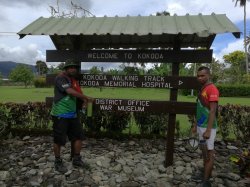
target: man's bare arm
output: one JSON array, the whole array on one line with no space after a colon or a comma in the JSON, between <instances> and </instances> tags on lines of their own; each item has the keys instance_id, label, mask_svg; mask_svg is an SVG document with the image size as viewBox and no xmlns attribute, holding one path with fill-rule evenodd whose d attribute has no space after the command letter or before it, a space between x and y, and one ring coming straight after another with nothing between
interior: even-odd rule
<instances>
[{"instance_id":1,"label":"man's bare arm","mask_svg":"<svg viewBox=\"0 0 250 187\"><path fill-rule=\"evenodd\" d=\"M213 124L215 119L217 107L217 104L219 103L215 102L210 102L209 105L210 103L209 107L210 105L210 110L208 120L207 128L203 135L204 138L206 139L210 138L211 132L212 127L213 129Z\"/></svg>"},{"instance_id":2,"label":"man's bare arm","mask_svg":"<svg viewBox=\"0 0 250 187\"><path fill-rule=\"evenodd\" d=\"M93 99L83 94L78 92L72 88L67 88L69 89L66 89L67 94L71 95L78 98L87 103L90 99L91 100Z\"/></svg>"}]
</instances>

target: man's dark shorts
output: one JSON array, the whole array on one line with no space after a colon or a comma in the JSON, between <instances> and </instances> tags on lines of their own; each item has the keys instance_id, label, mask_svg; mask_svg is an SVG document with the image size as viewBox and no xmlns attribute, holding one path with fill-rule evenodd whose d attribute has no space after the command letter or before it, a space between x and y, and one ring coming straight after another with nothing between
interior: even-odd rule
<instances>
[{"instance_id":1,"label":"man's dark shorts","mask_svg":"<svg viewBox=\"0 0 250 187\"><path fill-rule=\"evenodd\" d=\"M83 128L78 118L73 118L67 119L69 118L63 118L52 116L53 125L53 129L54 143L61 145L65 145L66 144L67 136L70 141L78 140L82 140L84 139Z\"/></svg>"}]
</instances>

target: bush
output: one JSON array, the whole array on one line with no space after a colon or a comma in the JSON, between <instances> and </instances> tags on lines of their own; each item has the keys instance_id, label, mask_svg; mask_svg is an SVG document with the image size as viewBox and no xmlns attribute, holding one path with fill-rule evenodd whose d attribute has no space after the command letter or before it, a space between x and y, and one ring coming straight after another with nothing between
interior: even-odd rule
<instances>
[{"instance_id":1,"label":"bush","mask_svg":"<svg viewBox=\"0 0 250 187\"><path fill-rule=\"evenodd\" d=\"M233 105L228 104L225 106L220 106L219 109L219 126L220 132L223 138L223 139L227 139L230 135L232 133L235 135L236 139L243 141L249 140L250 134L250 108L249 106L245 106Z\"/></svg>"},{"instance_id":2,"label":"bush","mask_svg":"<svg viewBox=\"0 0 250 187\"><path fill-rule=\"evenodd\" d=\"M50 110L46 107L44 102L35 102L33 103L29 102L25 104L15 103L6 103L4 104L0 103L1 108L5 107L7 109L8 113L7 123L11 125L12 128L34 128L47 129L49 128L50 116L49 112Z\"/></svg>"},{"instance_id":3,"label":"bush","mask_svg":"<svg viewBox=\"0 0 250 187\"><path fill-rule=\"evenodd\" d=\"M250 97L250 85L246 85L246 84L244 85L217 85L217 89L218 88L220 92L220 96L225 97L239 97L243 96L246 97Z\"/></svg>"},{"instance_id":4,"label":"bush","mask_svg":"<svg viewBox=\"0 0 250 187\"><path fill-rule=\"evenodd\" d=\"M216 85L220 93L220 96L223 97L250 97L250 88L249 84L239 85L219 84L217 85ZM183 95L187 96L191 94L191 89L181 89L180 92ZM197 96L198 90L194 90L194 95Z\"/></svg>"},{"instance_id":5,"label":"bush","mask_svg":"<svg viewBox=\"0 0 250 187\"><path fill-rule=\"evenodd\" d=\"M106 122L104 126L102 127L106 130L112 132L121 132L127 128L128 127L128 123L130 119L130 113L126 112L114 111L112 112L105 112L105 118Z\"/></svg>"},{"instance_id":6,"label":"bush","mask_svg":"<svg viewBox=\"0 0 250 187\"><path fill-rule=\"evenodd\" d=\"M97 132L101 132L101 128L106 131L113 132L121 132L127 128L129 120L130 120L130 113L124 112L117 112L99 111L95 111L94 113L93 111L93 115L91 118L87 118L85 114L82 118L89 130Z\"/></svg>"},{"instance_id":7,"label":"bush","mask_svg":"<svg viewBox=\"0 0 250 187\"><path fill-rule=\"evenodd\" d=\"M141 134L156 134L160 135L161 134L165 134L167 128L168 118L168 114L154 114L146 112L142 112L144 113L134 113L135 120L139 129Z\"/></svg>"},{"instance_id":8,"label":"bush","mask_svg":"<svg viewBox=\"0 0 250 187\"><path fill-rule=\"evenodd\" d=\"M250 107L248 106L232 105L228 104L224 106L219 105L218 120L218 133L222 135L223 140L227 140L230 139L235 138L244 142L245 141L249 141L250 133ZM193 120L191 115L187 117L189 117L189 121L193 124ZM234 137L231 136L234 135Z\"/></svg>"},{"instance_id":9,"label":"bush","mask_svg":"<svg viewBox=\"0 0 250 187\"><path fill-rule=\"evenodd\" d=\"M46 78L44 77L38 77L34 79L34 86L37 88L43 88L47 86L46 83Z\"/></svg>"}]
</instances>

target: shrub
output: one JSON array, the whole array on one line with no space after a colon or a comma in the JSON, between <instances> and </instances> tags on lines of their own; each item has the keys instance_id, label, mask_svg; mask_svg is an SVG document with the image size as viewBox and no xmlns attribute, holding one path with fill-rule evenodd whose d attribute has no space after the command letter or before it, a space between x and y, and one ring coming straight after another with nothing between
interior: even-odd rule
<instances>
[{"instance_id":1,"label":"shrub","mask_svg":"<svg viewBox=\"0 0 250 187\"><path fill-rule=\"evenodd\" d=\"M49 128L50 116L49 112L50 110L46 107L44 102L35 102L33 103L29 102L25 104L15 103L10 103L0 104L1 107L5 107L9 111L7 123L11 125L11 127L24 128L36 128L45 129Z\"/></svg>"},{"instance_id":2,"label":"shrub","mask_svg":"<svg viewBox=\"0 0 250 187\"><path fill-rule=\"evenodd\" d=\"M146 112L142 112L144 113L134 113L135 120L139 129L141 134L165 134L167 128L168 118L168 114L154 114Z\"/></svg>"},{"instance_id":3,"label":"shrub","mask_svg":"<svg viewBox=\"0 0 250 187\"><path fill-rule=\"evenodd\" d=\"M224 106L219 105L218 120L218 131L221 135L224 140L231 139L233 134L237 140L245 141L249 140L250 134L250 107L248 106L232 105L228 104ZM188 116L190 121L192 121L192 116Z\"/></svg>"},{"instance_id":4,"label":"shrub","mask_svg":"<svg viewBox=\"0 0 250 187\"><path fill-rule=\"evenodd\" d=\"M249 106L245 106L233 105L228 104L225 106L220 106L219 109L219 124L220 132L223 138L223 139L227 139L229 137L230 133L234 133L235 137L239 140L244 141L248 140L250 136L250 108Z\"/></svg>"},{"instance_id":5,"label":"shrub","mask_svg":"<svg viewBox=\"0 0 250 187\"><path fill-rule=\"evenodd\" d=\"M220 96L225 97L250 97L250 86L247 84L242 85L236 84L238 85L226 84L216 84L216 85L220 92ZM191 89L181 89L180 92L181 94L186 96L191 94ZM194 90L194 95L197 95L198 90Z\"/></svg>"},{"instance_id":6,"label":"shrub","mask_svg":"<svg viewBox=\"0 0 250 187\"><path fill-rule=\"evenodd\" d=\"M34 86L37 88L43 88L47 86L46 83L46 78L44 77L38 77L34 79Z\"/></svg>"},{"instance_id":7,"label":"shrub","mask_svg":"<svg viewBox=\"0 0 250 187\"><path fill-rule=\"evenodd\" d=\"M88 128L88 129L96 132L100 132L101 128L106 131L112 132L121 132L126 129L128 125L128 121L130 120L130 113L124 112L117 112L111 111L113 112L105 111L95 111L94 113L93 111L93 116L89 118L86 117L86 115L84 115L83 120Z\"/></svg>"},{"instance_id":8,"label":"shrub","mask_svg":"<svg viewBox=\"0 0 250 187\"><path fill-rule=\"evenodd\" d=\"M248 96L249 98L250 94L250 86L248 85L217 85L218 88L220 92L220 96L225 97L233 97L244 96Z\"/></svg>"}]
</instances>

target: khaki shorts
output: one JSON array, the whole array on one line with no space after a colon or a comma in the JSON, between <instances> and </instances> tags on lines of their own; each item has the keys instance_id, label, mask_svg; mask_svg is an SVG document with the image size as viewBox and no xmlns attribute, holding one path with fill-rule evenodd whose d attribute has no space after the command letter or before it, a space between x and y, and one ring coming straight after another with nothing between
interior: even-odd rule
<instances>
[{"instance_id":1,"label":"khaki shorts","mask_svg":"<svg viewBox=\"0 0 250 187\"><path fill-rule=\"evenodd\" d=\"M208 150L214 150L214 143L216 135L216 129L211 129L211 133L210 138L206 140ZM199 140L203 140L204 138L203 139L203 134L206 130L206 128L198 127L197 128L197 132L199 136Z\"/></svg>"}]
</instances>

